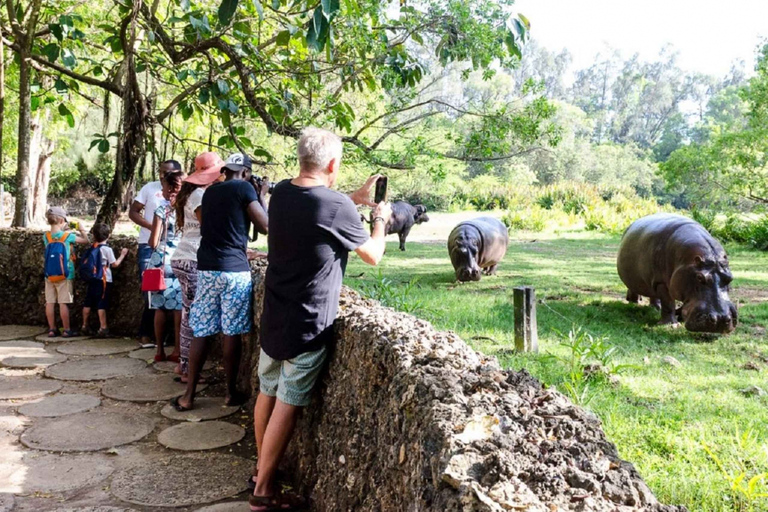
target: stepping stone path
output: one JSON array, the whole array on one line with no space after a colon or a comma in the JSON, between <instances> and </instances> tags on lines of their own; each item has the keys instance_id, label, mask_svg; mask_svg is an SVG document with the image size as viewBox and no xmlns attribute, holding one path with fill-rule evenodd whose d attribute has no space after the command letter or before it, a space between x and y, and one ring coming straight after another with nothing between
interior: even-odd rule
<instances>
[{"instance_id":1,"label":"stepping stone path","mask_svg":"<svg viewBox=\"0 0 768 512\"><path fill-rule=\"evenodd\" d=\"M128 357L145 361L154 361L154 356L156 353L156 348L139 348L141 349L132 350L128 355ZM165 354L170 355L173 351L173 347L164 347Z\"/></svg>"},{"instance_id":2,"label":"stepping stone path","mask_svg":"<svg viewBox=\"0 0 768 512\"><path fill-rule=\"evenodd\" d=\"M7 325L3 326L0 326L0 341L24 339L31 339L46 331L45 327L18 325Z\"/></svg>"},{"instance_id":3,"label":"stepping stone path","mask_svg":"<svg viewBox=\"0 0 768 512\"><path fill-rule=\"evenodd\" d=\"M148 371L146 363L138 360L126 358L100 357L70 361L50 366L45 371L46 376L55 379L69 381L96 381L144 373Z\"/></svg>"},{"instance_id":4,"label":"stepping stone path","mask_svg":"<svg viewBox=\"0 0 768 512\"><path fill-rule=\"evenodd\" d=\"M20 461L6 462L0 462L0 478L4 487L13 489L14 493L23 494L46 493L59 493L73 490L98 483L112 474L114 467L107 457L102 455L62 455L27 452Z\"/></svg>"},{"instance_id":5,"label":"stepping stone path","mask_svg":"<svg viewBox=\"0 0 768 512\"><path fill-rule=\"evenodd\" d=\"M49 337L46 333L35 337L35 339L42 342L51 343L56 343L71 342L82 341L92 339L88 336L78 336L66 338L62 336L54 337Z\"/></svg>"},{"instance_id":6,"label":"stepping stone path","mask_svg":"<svg viewBox=\"0 0 768 512\"><path fill-rule=\"evenodd\" d=\"M157 457L154 461L140 463L118 471L112 477L111 490L112 494L124 502L151 507L179 507L206 504L232 497L246 490L246 479L252 465L252 461L232 455L215 453L203 454L180 454L169 457Z\"/></svg>"},{"instance_id":7,"label":"stepping stone path","mask_svg":"<svg viewBox=\"0 0 768 512\"><path fill-rule=\"evenodd\" d=\"M177 450L188 451L209 450L230 445L242 440L245 435L245 430L237 425L220 421L204 421L206 422L182 423L163 430L158 436L158 442L166 447Z\"/></svg>"},{"instance_id":8,"label":"stepping stone path","mask_svg":"<svg viewBox=\"0 0 768 512\"><path fill-rule=\"evenodd\" d=\"M121 507L105 506L87 506L89 507L66 508L60 508L53 511L55 512L139 512L134 509L125 508ZM0 512L2 512L1 508Z\"/></svg>"},{"instance_id":9,"label":"stepping stone path","mask_svg":"<svg viewBox=\"0 0 768 512\"><path fill-rule=\"evenodd\" d=\"M128 339L89 339L89 340L70 342L63 345L57 348L58 352L63 354L79 356L104 356L125 353L129 352L138 346L135 341Z\"/></svg>"},{"instance_id":10,"label":"stepping stone path","mask_svg":"<svg viewBox=\"0 0 768 512\"><path fill-rule=\"evenodd\" d=\"M236 502L229 502L212 505L201 508L195 512L243 512L248 510L249 503L246 501L240 501Z\"/></svg>"},{"instance_id":11,"label":"stepping stone path","mask_svg":"<svg viewBox=\"0 0 768 512\"><path fill-rule=\"evenodd\" d=\"M166 374L149 374L112 380L104 384L101 391L105 397L123 401L144 402L165 401L183 395L186 389L186 385L174 381L174 375ZM199 385L197 391L204 389L207 385Z\"/></svg>"},{"instance_id":12,"label":"stepping stone path","mask_svg":"<svg viewBox=\"0 0 768 512\"><path fill-rule=\"evenodd\" d=\"M23 405L17 410L20 414L30 417L58 417L90 410L100 405L101 401L98 397L88 395L74 394L59 394L54 396L45 398L40 401Z\"/></svg>"},{"instance_id":13,"label":"stepping stone path","mask_svg":"<svg viewBox=\"0 0 768 512\"><path fill-rule=\"evenodd\" d=\"M115 412L94 411L76 414L36 424L24 432L19 440L26 446L34 449L65 452L82 451L96 451L114 447L133 442L143 438L154 429L155 423L152 419L136 414L127 414Z\"/></svg>"},{"instance_id":14,"label":"stepping stone path","mask_svg":"<svg viewBox=\"0 0 768 512\"><path fill-rule=\"evenodd\" d=\"M0 342L0 366L12 368L32 368L43 367L62 362L67 360L66 356L58 354L47 352L44 344L30 341L19 340L8 341Z\"/></svg>"},{"instance_id":15,"label":"stepping stone path","mask_svg":"<svg viewBox=\"0 0 768 512\"><path fill-rule=\"evenodd\" d=\"M54 381L42 379L0 378L0 400L35 399L55 392L61 389L62 384Z\"/></svg>"},{"instance_id":16,"label":"stepping stone path","mask_svg":"<svg viewBox=\"0 0 768 512\"><path fill-rule=\"evenodd\" d=\"M14 495L5 493L0 493L0 512L9 512L13 509L14 505Z\"/></svg>"},{"instance_id":17,"label":"stepping stone path","mask_svg":"<svg viewBox=\"0 0 768 512\"><path fill-rule=\"evenodd\" d=\"M155 362L153 365L154 368L159 371L169 373L175 372L178 363L173 362L169 361L163 361L159 362ZM210 361L206 361L203 367L203 370L206 371L210 370L213 366L213 365Z\"/></svg>"},{"instance_id":18,"label":"stepping stone path","mask_svg":"<svg viewBox=\"0 0 768 512\"><path fill-rule=\"evenodd\" d=\"M168 404L161 410L161 414L165 417L173 420L194 422L214 420L229 416L237 412L241 408L238 406L224 406L224 398L220 397L201 397L195 399L193 410L181 412L177 411L172 405Z\"/></svg>"}]
</instances>

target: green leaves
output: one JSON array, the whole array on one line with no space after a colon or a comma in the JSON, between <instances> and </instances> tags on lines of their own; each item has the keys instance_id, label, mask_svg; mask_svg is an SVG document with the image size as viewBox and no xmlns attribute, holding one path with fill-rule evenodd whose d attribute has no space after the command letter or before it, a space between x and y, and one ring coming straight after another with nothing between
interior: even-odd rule
<instances>
[{"instance_id":1,"label":"green leaves","mask_svg":"<svg viewBox=\"0 0 768 512\"><path fill-rule=\"evenodd\" d=\"M55 62L59 57L60 52L60 48L58 44L54 43L49 43L43 48L42 52L50 62Z\"/></svg>"},{"instance_id":2,"label":"green leaves","mask_svg":"<svg viewBox=\"0 0 768 512\"><path fill-rule=\"evenodd\" d=\"M70 128L74 128L75 122L73 114L65 104L61 103L58 107L58 112L61 116L65 118Z\"/></svg>"},{"instance_id":3,"label":"green leaves","mask_svg":"<svg viewBox=\"0 0 768 512\"><path fill-rule=\"evenodd\" d=\"M340 5L339 0L321 0L321 5L314 10L306 36L307 46L312 49L318 52L322 51L328 43L329 49L332 43L331 32L331 22L336 15L340 10Z\"/></svg>"},{"instance_id":4,"label":"green leaves","mask_svg":"<svg viewBox=\"0 0 768 512\"><path fill-rule=\"evenodd\" d=\"M237 0L222 0L218 10L219 25L224 26L228 26L232 20L236 11L239 1Z\"/></svg>"}]
</instances>

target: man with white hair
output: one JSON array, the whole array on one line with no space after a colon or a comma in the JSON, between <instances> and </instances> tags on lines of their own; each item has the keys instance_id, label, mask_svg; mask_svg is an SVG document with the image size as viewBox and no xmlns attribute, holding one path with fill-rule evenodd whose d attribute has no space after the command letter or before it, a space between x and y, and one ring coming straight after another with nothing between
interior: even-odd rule
<instances>
[{"instance_id":1,"label":"man with white hair","mask_svg":"<svg viewBox=\"0 0 768 512\"><path fill-rule=\"evenodd\" d=\"M295 498L279 493L275 485L275 472L290 440L301 408L310 404L311 394L327 356L327 345L333 338L333 323L337 314L341 284L350 251L354 251L368 264L377 265L383 256L385 245L385 225L392 213L389 203L374 204L370 199L370 191L378 176L373 176L357 191L350 196L331 190L338 178L342 153L342 140L331 132L316 128L306 128L298 143L299 177L276 184L269 206L268 268L266 273L264 305L261 319L259 372L260 390L255 407L255 434L258 452L258 467L250 481L255 490L250 500L252 511L287 510L296 505ZM369 237L354 204L373 206L373 232Z\"/></svg>"}]
</instances>

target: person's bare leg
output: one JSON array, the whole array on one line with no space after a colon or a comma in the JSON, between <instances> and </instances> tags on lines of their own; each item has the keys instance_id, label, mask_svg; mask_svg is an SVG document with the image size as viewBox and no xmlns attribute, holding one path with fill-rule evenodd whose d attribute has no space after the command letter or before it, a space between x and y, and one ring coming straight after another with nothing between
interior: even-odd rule
<instances>
[{"instance_id":1,"label":"person's bare leg","mask_svg":"<svg viewBox=\"0 0 768 512\"><path fill-rule=\"evenodd\" d=\"M65 331L69 331L71 327L70 322L70 317L69 308L68 304L60 304L60 314L62 321L63 327Z\"/></svg>"},{"instance_id":2,"label":"person's bare leg","mask_svg":"<svg viewBox=\"0 0 768 512\"><path fill-rule=\"evenodd\" d=\"M50 330L56 330L55 309L55 304L51 303L46 303L46 315Z\"/></svg>"},{"instance_id":3,"label":"person's bare leg","mask_svg":"<svg viewBox=\"0 0 768 512\"><path fill-rule=\"evenodd\" d=\"M178 403L181 407L189 409L193 407L196 389L200 376L200 374L207 358L208 348L207 338L199 338L195 337L192 341L190 348L189 368L187 386L186 392L182 397L178 399Z\"/></svg>"},{"instance_id":4,"label":"person's bare leg","mask_svg":"<svg viewBox=\"0 0 768 512\"><path fill-rule=\"evenodd\" d=\"M156 356L157 360L166 360L163 343L166 317L166 311L158 309L159 310L155 310L154 327L157 351L156 352Z\"/></svg>"},{"instance_id":5,"label":"person's bare leg","mask_svg":"<svg viewBox=\"0 0 768 512\"><path fill-rule=\"evenodd\" d=\"M91 307L84 307L83 310L83 316L81 332L86 332L88 328L89 323L89 319L91 311Z\"/></svg>"},{"instance_id":6,"label":"person's bare leg","mask_svg":"<svg viewBox=\"0 0 768 512\"><path fill-rule=\"evenodd\" d=\"M180 340L181 318L181 310L174 310L173 312L174 328L175 332L174 345L174 349L171 355L176 357L177 359L180 355Z\"/></svg>"},{"instance_id":7,"label":"person's bare leg","mask_svg":"<svg viewBox=\"0 0 768 512\"><path fill-rule=\"evenodd\" d=\"M292 437L301 408L287 404L277 399L265 431L259 451L258 464L258 478L254 492L254 496L269 496L274 495L276 491L274 483L276 473L279 463L283 456Z\"/></svg>"},{"instance_id":8,"label":"person's bare leg","mask_svg":"<svg viewBox=\"0 0 768 512\"><path fill-rule=\"evenodd\" d=\"M240 405L237 403L239 398L236 387L242 349L242 342L241 335L229 336L225 335L223 338L223 359L227 382L227 389L225 399L225 404Z\"/></svg>"},{"instance_id":9,"label":"person's bare leg","mask_svg":"<svg viewBox=\"0 0 768 512\"><path fill-rule=\"evenodd\" d=\"M259 392L254 408L254 429L257 452L257 460L260 460L260 452L266 430L276 402L276 397L272 397ZM255 478L256 474L253 475Z\"/></svg>"},{"instance_id":10,"label":"person's bare leg","mask_svg":"<svg viewBox=\"0 0 768 512\"><path fill-rule=\"evenodd\" d=\"M104 330L108 330L107 313L105 309L99 309L98 312L97 310L100 324L100 329Z\"/></svg>"}]
</instances>

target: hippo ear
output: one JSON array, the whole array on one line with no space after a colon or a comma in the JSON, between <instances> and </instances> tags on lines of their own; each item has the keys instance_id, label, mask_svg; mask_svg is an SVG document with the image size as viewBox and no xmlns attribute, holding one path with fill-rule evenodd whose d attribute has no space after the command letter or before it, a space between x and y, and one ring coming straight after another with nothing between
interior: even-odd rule
<instances>
[{"instance_id":1,"label":"hippo ear","mask_svg":"<svg viewBox=\"0 0 768 512\"><path fill-rule=\"evenodd\" d=\"M694 264L697 268L701 268L703 265L705 260L700 255L696 255L694 258Z\"/></svg>"}]
</instances>

